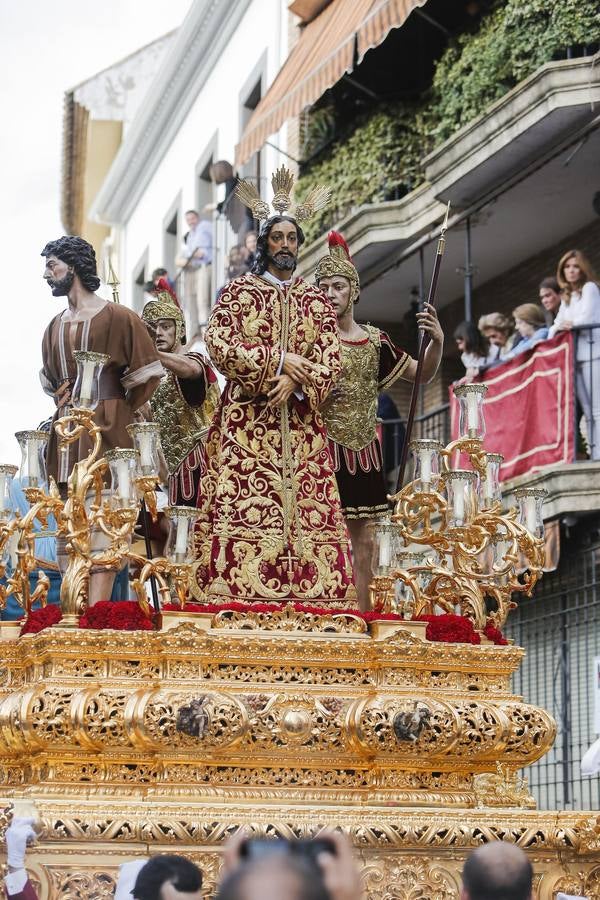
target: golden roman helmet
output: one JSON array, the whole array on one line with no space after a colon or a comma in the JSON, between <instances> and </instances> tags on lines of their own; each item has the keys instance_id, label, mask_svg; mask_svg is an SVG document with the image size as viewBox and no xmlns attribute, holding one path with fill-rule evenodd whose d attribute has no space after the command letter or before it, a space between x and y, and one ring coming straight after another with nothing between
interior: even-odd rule
<instances>
[{"instance_id":1,"label":"golden roman helmet","mask_svg":"<svg viewBox=\"0 0 600 900\"><path fill-rule=\"evenodd\" d=\"M243 179L238 182L235 192L241 202L250 209L254 218L259 220L266 220L272 215L280 215L289 214L298 222L305 221L328 204L331 196L330 188L318 185L310 190L302 203L297 205L294 211L288 212L292 206L292 197L294 182L294 176L287 167L281 166L273 175L271 180L274 196L271 204L272 210L268 203L261 199L255 185L250 181Z\"/></svg>"},{"instance_id":2,"label":"golden roman helmet","mask_svg":"<svg viewBox=\"0 0 600 900\"><path fill-rule=\"evenodd\" d=\"M174 320L176 328L176 342L185 343L185 320L183 312L178 304L176 296L168 284L164 279L160 279L157 283L159 290L155 299L149 301L145 304L141 316L142 320L148 323L153 324L162 319L167 319Z\"/></svg>"},{"instance_id":3,"label":"golden roman helmet","mask_svg":"<svg viewBox=\"0 0 600 900\"><path fill-rule=\"evenodd\" d=\"M354 304L358 302L360 291L360 282L358 273L352 261L347 243L341 233L331 230L328 235L328 242L329 250L328 254L319 260L315 274L315 279L318 285L322 278L329 278L337 275L342 276L349 280L351 289L350 301Z\"/></svg>"}]
</instances>

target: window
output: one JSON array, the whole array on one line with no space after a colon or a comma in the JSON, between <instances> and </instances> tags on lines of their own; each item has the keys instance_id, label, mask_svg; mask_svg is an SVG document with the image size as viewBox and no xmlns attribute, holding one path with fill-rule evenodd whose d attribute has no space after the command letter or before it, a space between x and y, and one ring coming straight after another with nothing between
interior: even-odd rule
<instances>
[{"instance_id":1,"label":"window","mask_svg":"<svg viewBox=\"0 0 600 900\"><path fill-rule=\"evenodd\" d=\"M132 294L134 311L140 313L144 304L144 286L149 278L148 267L148 246L143 253L133 271L133 287Z\"/></svg>"},{"instance_id":2,"label":"window","mask_svg":"<svg viewBox=\"0 0 600 900\"><path fill-rule=\"evenodd\" d=\"M173 278L176 270L175 262L175 258L178 254L180 241L179 213L181 204L181 195L178 194L163 219L163 252L161 266L167 269L170 277Z\"/></svg>"}]
</instances>

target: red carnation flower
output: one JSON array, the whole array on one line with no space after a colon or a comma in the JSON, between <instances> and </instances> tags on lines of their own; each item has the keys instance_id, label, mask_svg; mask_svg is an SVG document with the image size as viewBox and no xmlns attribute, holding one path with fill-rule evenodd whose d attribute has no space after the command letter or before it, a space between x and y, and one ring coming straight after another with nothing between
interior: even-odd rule
<instances>
[{"instance_id":1,"label":"red carnation flower","mask_svg":"<svg viewBox=\"0 0 600 900\"><path fill-rule=\"evenodd\" d=\"M59 605L49 604L44 607L30 611L29 615L23 624L20 631L20 635L30 634L34 634L54 625L59 623L62 617L62 611Z\"/></svg>"},{"instance_id":2,"label":"red carnation flower","mask_svg":"<svg viewBox=\"0 0 600 900\"><path fill-rule=\"evenodd\" d=\"M508 645L508 641L504 636L499 628L495 626L492 620L488 619L482 633L496 645Z\"/></svg>"}]
</instances>

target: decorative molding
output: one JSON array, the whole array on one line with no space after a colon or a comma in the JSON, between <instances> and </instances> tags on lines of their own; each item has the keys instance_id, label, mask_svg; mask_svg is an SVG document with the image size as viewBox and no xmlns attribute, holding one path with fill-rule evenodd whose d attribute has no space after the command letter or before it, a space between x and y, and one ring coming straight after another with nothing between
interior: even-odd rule
<instances>
[{"instance_id":1,"label":"decorative molding","mask_svg":"<svg viewBox=\"0 0 600 900\"><path fill-rule=\"evenodd\" d=\"M180 128L199 93L250 5L251 0L231 0L225 16L221 0L196 0L178 32L163 65L148 91L146 99L133 122L114 162L91 208L90 217L110 224L121 224L127 220Z\"/></svg>"}]
</instances>

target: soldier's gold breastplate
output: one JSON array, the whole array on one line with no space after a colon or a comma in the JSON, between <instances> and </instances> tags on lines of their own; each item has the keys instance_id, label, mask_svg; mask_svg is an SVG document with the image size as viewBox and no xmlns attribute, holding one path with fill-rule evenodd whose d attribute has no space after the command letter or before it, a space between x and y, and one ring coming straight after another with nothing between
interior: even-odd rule
<instances>
[{"instance_id":1,"label":"soldier's gold breastplate","mask_svg":"<svg viewBox=\"0 0 600 900\"><path fill-rule=\"evenodd\" d=\"M169 473L174 473L182 461L200 440L202 440L211 421L218 401L218 390L215 385L210 385L205 402L199 407L192 407L186 401L179 390L173 373L169 372L161 380L150 401L155 421L159 423L161 442ZM216 400L213 396L216 389Z\"/></svg>"},{"instance_id":2,"label":"soldier's gold breastplate","mask_svg":"<svg viewBox=\"0 0 600 900\"><path fill-rule=\"evenodd\" d=\"M379 330L368 326L364 326L369 339L360 343L352 343L341 341L341 351L342 369L332 394L325 402L321 411L330 438L341 445L357 451L370 444L376 435L376 422L378 387L379 355Z\"/></svg>"}]
</instances>

